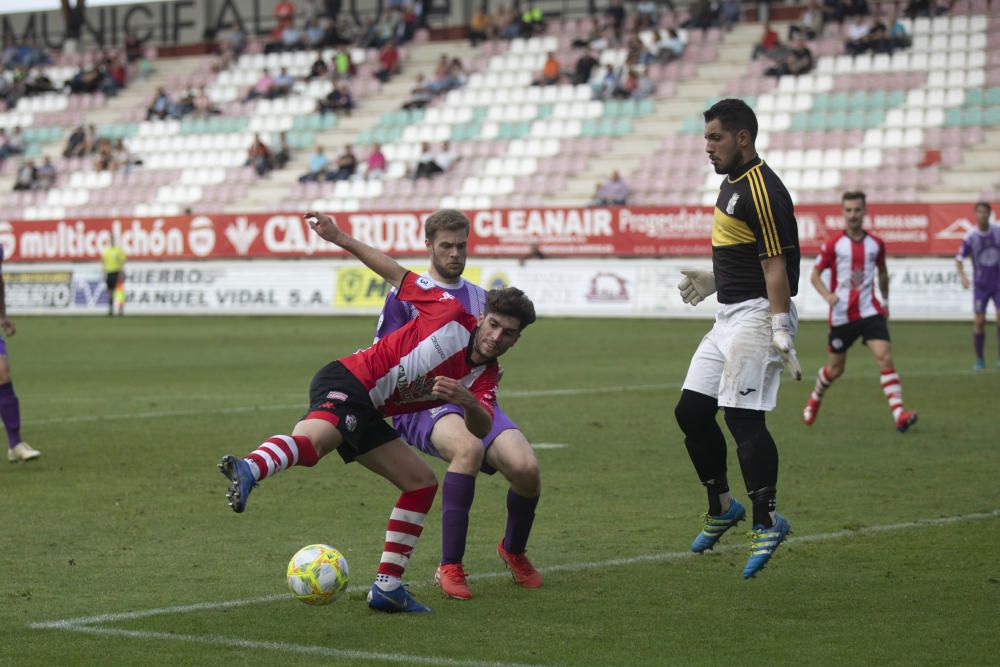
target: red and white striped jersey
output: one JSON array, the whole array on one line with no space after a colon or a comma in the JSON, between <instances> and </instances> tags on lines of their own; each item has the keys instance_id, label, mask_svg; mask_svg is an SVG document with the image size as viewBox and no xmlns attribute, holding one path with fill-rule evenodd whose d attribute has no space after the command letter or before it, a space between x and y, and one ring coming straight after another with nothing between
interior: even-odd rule
<instances>
[{"instance_id":1,"label":"red and white striped jersey","mask_svg":"<svg viewBox=\"0 0 1000 667\"><path fill-rule=\"evenodd\" d=\"M860 241L854 241L845 233L826 241L822 246L816 262L816 267L820 272L830 269L829 289L839 297L839 301L830 308L829 322L832 327L876 315L885 314L886 310L876 297L876 268L885 268L885 243L879 238L866 232Z\"/></svg>"},{"instance_id":2,"label":"red and white striped jersey","mask_svg":"<svg viewBox=\"0 0 1000 667\"><path fill-rule=\"evenodd\" d=\"M375 342L372 346L338 360L365 386L375 408L387 416L415 412L442 405L444 401L431 398L435 377L442 376L458 380L471 391L491 416L494 412L497 386L499 379L498 364L495 359L484 364L474 365L469 360L470 345L478 320L468 313L456 298L439 287L429 278L408 271L401 284L396 298L411 303L419 312L420 316Z\"/></svg>"}]
</instances>

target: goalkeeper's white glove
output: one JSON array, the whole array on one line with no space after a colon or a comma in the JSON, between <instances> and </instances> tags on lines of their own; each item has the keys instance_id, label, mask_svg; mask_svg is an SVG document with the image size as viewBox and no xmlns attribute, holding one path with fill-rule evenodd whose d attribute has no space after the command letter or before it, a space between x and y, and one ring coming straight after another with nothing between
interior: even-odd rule
<instances>
[{"instance_id":1,"label":"goalkeeper's white glove","mask_svg":"<svg viewBox=\"0 0 1000 667\"><path fill-rule=\"evenodd\" d=\"M685 303L695 306L712 294L716 292L716 286L713 272L695 269L681 269L681 273L685 276L678 284L678 288L681 294L682 299Z\"/></svg>"},{"instance_id":2,"label":"goalkeeper's white glove","mask_svg":"<svg viewBox=\"0 0 1000 667\"><path fill-rule=\"evenodd\" d=\"M779 313L771 315L772 327L772 343L781 356L786 368L795 380L801 380L802 373L795 349L790 317L789 313Z\"/></svg>"}]
</instances>

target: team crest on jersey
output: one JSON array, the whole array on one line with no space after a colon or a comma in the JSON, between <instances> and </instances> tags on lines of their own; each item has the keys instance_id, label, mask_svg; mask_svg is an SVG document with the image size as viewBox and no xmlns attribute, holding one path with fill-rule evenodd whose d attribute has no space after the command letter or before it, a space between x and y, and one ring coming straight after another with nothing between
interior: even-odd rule
<instances>
[{"instance_id":1,"label":"team crest on jersey","mask_svg":"<svg viewBox=\"0 0 1000 667\"><path fill-rule=\"evenodd\" d=\"M424 290L428 290L432 289L436 286L434 282L429 278L425 276L419 276L415 281L417 286Z\"/></svg>"},{"instance_id":2,"label":"team crest on jersey","mask_svg":"<svg viewBox=\"0 0 1000 667\"><path fill-rule=\"evenodd\" d=\"M728 215L734 215L735 211L735 207L737 203L740 196L738 192L733 194L728 203L725 210Z\"/></svg>"},{"instance_id":3,"label":"team crest on jersey","mask_svg":"<svg viewBox=\"0 0 1000 667\"><path fill-rule=\"evenodd\" d=\"M357 427L357 417L353 414L347 414L345 421L345 425L348 431L351 432L355 431Z\"/></svg>"},{"instance_id":4,"label":"team crest on jersey","mask_svg":"<svg viewBox=\"0 0 1000 667\"><path fill-rule=\"evenodd\" d=\"M327 393L327 398L332 400L345 401L349 398L345 393L337 391L331 391Z\"/></svg>"}]
</instances>

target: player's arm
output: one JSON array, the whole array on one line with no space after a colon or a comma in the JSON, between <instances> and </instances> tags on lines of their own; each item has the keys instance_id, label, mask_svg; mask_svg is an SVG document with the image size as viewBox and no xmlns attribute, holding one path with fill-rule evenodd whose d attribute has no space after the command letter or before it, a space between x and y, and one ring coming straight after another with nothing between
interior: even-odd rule
<instances>
[{"instance_id":1,"label":"player's arm","mask_svg":"<svg viewBox=\"0 0 1000 667\"><path fill-rule=\"evenodd\" d=\"M334 220L329 216L310 211L304 214L305 219L313 230L322 238L342 248L359 259L365 265L392 285L398 289L407 271L400 264L383 252L354 238L338 227Z\"/></svg>"},{"instance_id":2,"label":"player's arm","mask_svg":"<svg viewBox=\"0 0 1000 667\"><path fill-rule=\"evenodd\" d=\"M963 258L960 256L955 259L957 273L958 273L963 289L970 289L970 282L968 277L965 271L964 266Z\"/></svg>"},{"instance_id":3,"label":"player's arm","mask_svg":"<svg viewBox=\"0 0 1000 667\"><path fill-rule=\"evenodd\" d=\"M814 266L811 275L811 283L816 290L828 304L833 305L839 301L839 297L828 289L821 277L822 271L818 266Z\"/></svg>"},{"instance_id":4,"label":"player's arm","mask_svg":"<svg viewBox=\"0 0 1000 667\"><path fill-rule=\"evenodd\" d=\"M477 397L459 381L449 377L437 376L432 391L432 396L437 399L460 406L464 409L464 419L466 427L473 435L480 439L485 438L492 428L492 414L485 408Z\"/></svg>"},{"instance_id":5,"label":"player's arm","mask_svg":"<svg viewBox=\"0 0 1000 667\"><path fill-rule=\"evenodd\" d=\"M6 313L5 292L5 285L3 281L2 274L0 274L0 326L6 336L12 336L16 333L16 329L12 321L8 318Z\"/></svg>"}]
</instances>

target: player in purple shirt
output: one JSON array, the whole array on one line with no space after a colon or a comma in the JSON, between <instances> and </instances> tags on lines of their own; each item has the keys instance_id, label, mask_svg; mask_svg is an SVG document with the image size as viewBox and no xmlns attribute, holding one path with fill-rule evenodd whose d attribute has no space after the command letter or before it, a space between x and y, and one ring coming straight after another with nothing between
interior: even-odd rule
<instances>
[{"instance_id":1,"label":"player in purple shirt","mask_svg":"<svg viewBox=\"0 0 1000 667\"><path fill-rule=\"evenodd\" d=\"M971 257L973 267L974 343L976 359L973 369L979 371L985 370L984 350L985 322L988 303L992 298L995 310L1000 311L1000 225L990 222L992 208L988 202L982 201L975 204L977 227L967 233L956 256L956 267L964 289L969 289L970 282L964 270L963 259ZM1000 325L998 325L998 350L1000 350ZM996 365L1000 368L1000 351Z\"/></svg>"},{"instance_id":2,"label":"player in purple shirt","mask_svg":"<svg viewBox=\"0 0 1000 667\"><path fill-rule=\"evenodd\" d=\"M471 599L462 562L465 551L470 509L474 498L476 475L481 471L491 475L499 470L508 481L506 532L496 549L518 585L529 589L541 586L541 576L526 557L526 547L540 493L540 469L532 448L518 426L497 406L491 432L481 440L472 435L465 426L462 408L447 404L430 410L393 417L393 424L406 442L426 453L449 462L442 486L442 558L434 578L446 596L456 599ZM466 260L470 222L464 214L456 210L442 209L429 216L425 223L425 243L430 252L431 266L425 275L458 299L470 314L481 317L487 292L462 278ZM410 304L398 300L393 290L387 297L377 328L376 339L382 338L418 315Z\"/></svg>"},{"instance_id":3,"label":"player in purple shirt","mask_svg":"<svg viewBox=\"0 0 1000 667\"><path fill-rule=\"evenodd\" d=\"M7 355L6 341L0 335L0 417L4 424L8 440L8 460L12 463L26 462L37 458L42 454L21 439L20 430L20 416L19 401L13 387ZM2 264L4 257L4 249L0 245L0 328L5 336L11 337L16 333L16 328L6 313L5 288L2 277Z\"/></svg>"}]
</instances>

